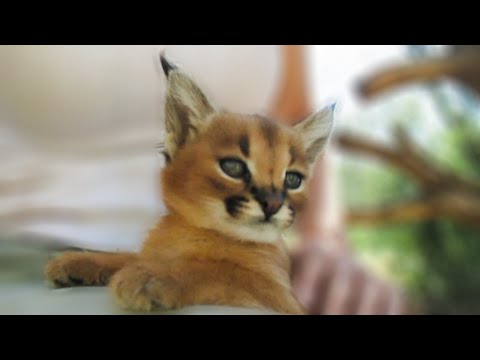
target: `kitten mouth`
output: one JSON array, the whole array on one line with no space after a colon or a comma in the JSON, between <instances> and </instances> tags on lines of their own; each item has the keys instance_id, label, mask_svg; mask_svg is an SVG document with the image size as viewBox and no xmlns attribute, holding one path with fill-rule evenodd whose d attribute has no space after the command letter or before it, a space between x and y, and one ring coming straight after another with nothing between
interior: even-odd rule
<instances>
[{"instance_id":1,"label":"kitten mouth","mask_svg":"<svg viewBox=\"0 0 480 360\"><path fill-rule=\"evenodd\" d=\"M268 218L263 218L259 220L258 219L257 224L264 225L274 225L276 224L276 220L272 218L266 219Z\"/></svg>"},{"instance_id":2,"label":"kitten mouth","mask_svg":"<svg viewBox=\"0 0 480 360\"><path fill-rule=\"evenodd\" d=\"M269 219L264 218L266 217L253 217L255 218L251 218L247 223L251 226L259 226L274 225L276 224L276 220L271 218Z\"/></svg>"}]
</instances>

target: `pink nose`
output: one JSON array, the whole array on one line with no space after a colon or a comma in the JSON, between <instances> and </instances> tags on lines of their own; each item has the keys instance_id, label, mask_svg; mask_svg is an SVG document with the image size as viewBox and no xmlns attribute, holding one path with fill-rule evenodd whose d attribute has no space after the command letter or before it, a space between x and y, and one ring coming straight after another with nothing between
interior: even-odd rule
<instances>
[{"instance_id":1,"label":"pink nose","mask_svg":"<svg viewBox=\"0 0 480 360\"><path fill-rule=\"evenodd\" d=\"M255 197L261 206L263 211L265 215L266 220L269 220L273 216L280 210L283 205L285 198L282 192L277 192L265 191L264 189L260 189Z\"/></svg>"},{"instance_id":2,"label":"pink nose","mask_svg":"<svg viewBox=\"0 0 480 360\"><path fill-rule=\"evenodd\" d=\"M269 218L274 215L279 211L283 204L283 201L282 201L276 199L268 201L266 203L262 204L262 208L267 218Z\"/></svg>"}]
</instances>

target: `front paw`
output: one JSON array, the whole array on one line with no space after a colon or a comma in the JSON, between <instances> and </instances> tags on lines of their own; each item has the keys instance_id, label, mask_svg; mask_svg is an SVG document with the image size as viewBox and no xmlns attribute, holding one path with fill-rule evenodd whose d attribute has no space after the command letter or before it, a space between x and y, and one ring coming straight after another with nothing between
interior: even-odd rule
<instances>
[{"instance_id":1,"label":"front paw","mask_svg":"<svg viewBox=\"0 0 480 360\"><path fill-rule=\"evenodd\" d=\"M89 257L89 254L83 253L66 253L48 263L45 269L45 275L48 281L56 287L60 288L82 286L104 286L108 281L108 274L101 271L95 261Z\"/></svg>"},{"instance_id":2,"label":"front paw","mask_svg":"<svg viewBox=\"0 0 480 360\"><path fill-rule=\"evenodd\" d=\"M110 286L117 301L122 308L129 310L147 312L158 310L170 310L178 307L179 303L174 290L174 284L169 284L169 282L161 279L157 274L139 264L134 264L123 269L113 276L111 281Z\"/></svg>"}]
</instances>

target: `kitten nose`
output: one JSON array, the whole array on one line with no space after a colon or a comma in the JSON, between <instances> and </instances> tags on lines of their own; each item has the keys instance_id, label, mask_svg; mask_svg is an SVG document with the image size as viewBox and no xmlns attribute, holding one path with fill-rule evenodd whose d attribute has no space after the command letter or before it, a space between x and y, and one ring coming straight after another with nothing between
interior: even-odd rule
<instances>
[{"instance_id":1,"label":"kitten nose","mask_svg":"<svg viewBox=\"0 0 480 360\"><path fill-rule=\"evenodd\" d=\"M283 205L285 199L283 194L279 192L272 192L261 189L258 192L255 197L261 206L267 221L280 210Z\"/></svg>"}]
</instances>

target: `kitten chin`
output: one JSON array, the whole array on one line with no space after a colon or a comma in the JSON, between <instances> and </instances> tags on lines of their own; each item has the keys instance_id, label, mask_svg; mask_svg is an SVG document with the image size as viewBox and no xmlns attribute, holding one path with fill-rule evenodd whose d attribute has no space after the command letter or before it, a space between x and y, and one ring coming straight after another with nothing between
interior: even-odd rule
<instances>
[{"instance_id":1,"label":"kitten chin","mask_svg":"<svg viewBox=\"0 0 480 360\"><path fill-rule=\"evenodd\" d=\"M282 239L282 234L283 230L273 223L269 222L258 222L255 224L248 224L228 223L223 226L218 230L223 233L227 235L235 238L241 241L249 241L261 243L273 243L277 242Z\"/></svg>"}]
</instances>

